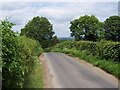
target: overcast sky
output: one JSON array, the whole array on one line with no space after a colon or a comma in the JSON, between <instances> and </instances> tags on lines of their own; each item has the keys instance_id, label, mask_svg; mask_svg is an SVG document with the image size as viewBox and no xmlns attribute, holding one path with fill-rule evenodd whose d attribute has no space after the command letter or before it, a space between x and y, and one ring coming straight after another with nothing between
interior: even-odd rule
<instances>
[{"instance_id":1,"label":"overcast sky","mask_svg":"<svg viewBox=\"0 0 120 90\"><path fill-rule=\"evenodd\" d=\"M33 2L22 2L24 3L18 2L5 2L7 3L2 3L2 7L0 3L0 12L3 14L0 14L0 19L4 19L6 17L10 17L10 21L16 24L17 25L13 27L14 32L15 31L20 31L20 29L24 27L28 22L30 20L34 17L37 16L42 16L48 18L49 20L53 25L53 29L55 33L58 37L69 37L70 35L70 31L69 29L70 25L70 21L71 21L81 16L86 15L95 15L99 20L103 22L104 20L110 16L114 15L118 15L118 3L116 2Z\"/></svg>"}]
</instances>

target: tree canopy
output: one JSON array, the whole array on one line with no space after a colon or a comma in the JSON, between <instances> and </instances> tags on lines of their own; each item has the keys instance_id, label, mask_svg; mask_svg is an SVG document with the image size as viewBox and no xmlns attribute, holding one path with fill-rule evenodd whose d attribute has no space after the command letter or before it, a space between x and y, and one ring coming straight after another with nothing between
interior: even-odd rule
<instances>
[{"instance_id":1,"label":"tree canopy","mask_svg":"<svg viewBox=\"0 0 120 90\"><path fill-rule=\"evenodd\" d=\"M82 16L78 19L76 19L70 22L71 26L70 25L71 36L76 38L75 39L75 40L79 40L84 39L85 40L96 41L98 38L99 37L101 36L101 31L103 31L103 27L102 29L103 24L104 23L100 22L99 21L95 16L91 15L92 16L84 15L86 16Z\"/></svg>"},{"instance_id":2,"label":"tree canopy","mask_svg":"<svg viewBox=\"0 0 120 90\"><path fill-rule=\"evenodd\" d=\"M105 33L105 37L107 40L120 41L120 16L111 16L105 20L104 25Z\"/></svg>"},{"instance_id":3,"label":"tree canopy","mask_svg":"<svg viewBox=\"0 0 120 90\"><path fill-rule=\"evenodd\" d=\"M56 35L54 38L53 34L54 36L54 32L52 31L53 29L52 25L48 20L48 19L44 17L40 17L39 16L35 17L27 23L23 29L21 29L21 34L19 35L24 35L28 37L33 38L37 40L41 43L42 47L45 48L49 46L53 45L53 43L55 39Z\"/></svg>"}]
</instances>

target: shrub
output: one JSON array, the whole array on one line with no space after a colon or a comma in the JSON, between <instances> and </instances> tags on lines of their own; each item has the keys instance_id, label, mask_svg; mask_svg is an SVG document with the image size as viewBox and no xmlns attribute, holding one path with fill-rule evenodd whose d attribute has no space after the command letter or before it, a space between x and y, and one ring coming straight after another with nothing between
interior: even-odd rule
<instances>
[{"instance_id":1,"label":"shrub","mask_svg":"<svg viewBox=\"0 0 120 90\"><path fill-rule=\"evenodd\" d=\"M65 49L69 49L76 48L74 49L81 51L79 52L86 50L88 53L98 57L98 58L103 59L117 61L119 61L120 55L120 43L118 42L103 41L99 42L84 41L64 41L66 42L62 42L58 44L53 47L54 49L57 48L61 49L61 50Z\"/></svg>"},{"instance_id":2,"label":"shrub","mask_svg":"<svg viewBox=\"0 0 120 90\"><path fill-rule=\"evenodd\" d=\"M120 63L119 57L120 59L120 43L118 42L109 42L105 41L107 42L101 43L103 42L99 43L99 47L98 52L99 52L98 55L100 58L108 60L119 61Z\"/></svg>"},{"instance_id":3,"label":"shrub","mask_svg":"<svg viewBox=\"0 0 120 90\"><path fill-rule=\"evenodd\" d=\"M20 50L22 58L22 59L25 63L26 71L25 70L26 74L30 74L27 72L30 72L32 70L34 62L36 62L37 56L38 56L43 52L43 48L42 50L40 43L38 41L28 38L24 36L20 36L19 38L18 36L19 44L21 47L21 52Z\"/></svg>"},{"instance_id":4,"label":"shrub","mask_svg":"<svg viewBox=\"0 0 120 90\"><path fill-rule=\"evenodd\" d=\"M3 65L2 70L3 68L2 73L3 78L2 82L3 88L6 87L18 87L16 86L20 87L22 86L23 78L23 69L24 64L22 60L21 56L20 54L22 53L18 53L21 51L21 48L18 43L17 37L13 31L11 29L12 24L11 23L7 21L3 21L2 23L1 21L2 31L2 60L3 62L2 67Z\"/></svg>"},{"instance_id":5,"label":"shrub","mask_svg":"<svg viewBox=\"0 0 120 90\"><path fill-rule=\"evenodd\" d=\"M80 41L75 43L77 47L76 48L82 51L82 50L86 50L92 54L95 55L97 52L97 48L98 48L95 42L85 41Z\"/></svg>"}]
</instances>

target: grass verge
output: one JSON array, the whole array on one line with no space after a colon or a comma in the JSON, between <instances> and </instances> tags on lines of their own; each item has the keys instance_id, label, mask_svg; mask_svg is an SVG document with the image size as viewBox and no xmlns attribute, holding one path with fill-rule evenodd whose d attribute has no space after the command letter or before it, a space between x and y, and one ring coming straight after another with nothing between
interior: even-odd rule
<instances>
[{"instance_id":1,"label":"grass verge","mask_svg":"<svg viewBox=\"0 0 120 90\"><path fill-rule=\"evenodd\" d=\"M44 86L43 81L43 75L42 66L40 62L40 60L38 60L38 61L34 63L33 69L30 74L26 76L26 80L24 86L24 88L43 88L43 84Z\"/></svg>"},{"instance_id":2,"label":"grass verge","mask_svg":"<svg viewBox=\"0 0 120 90\"><path fill-rule=\"evenodd\" d=\"M115 76L119 79L120 79L120 71L119 73L120 67L119 68L120 64L120 63L110 60L103 60L99 59L96 57L90 54L86 51L79 51L73 48L74 49L67 49L67 48L62 50L57 48L53 49L51 50L55 52L60 52L70 55L68 56L77 57L80 59L82 59L94 65L95 66L96 66L111 74Z\"/></svg>"}]
</instances>

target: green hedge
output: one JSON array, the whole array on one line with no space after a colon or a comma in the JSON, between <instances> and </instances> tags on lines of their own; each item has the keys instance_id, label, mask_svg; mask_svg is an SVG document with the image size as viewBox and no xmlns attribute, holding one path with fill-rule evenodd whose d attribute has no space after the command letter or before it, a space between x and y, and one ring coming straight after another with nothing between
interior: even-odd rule
<instances>
[{"instance_id":1,"label":"green hedge","mask_svg":"<svg viewBox=\"0 0 120 90\"><path fill-rule=\"evenodd\" d=\"M1 26L2 28L2 58L3 63L2 64L2 88L22 88L25 80L25 78L24 78L32 69L34 62L36 62L38 58L37 59L37 55L39 55L42 51L42 49L40 45L37 41L30 39L29 39L25 37L21 37L16 34L11 30L12 24L8 21L1 21L0 27ZM37 52L36 54L36 50L40 50Z\"/></svg>"},{"instance_id":2,"label":"green hedge","mask_svg":"<svg viewBox=\"0 0 120 90\"><path fill-rule=\"evenodd\" d=\"M65 48L69 49L74 48L80 51L84 51L85 50L89 53L96 56L101 59L111 60L116 61L120 61L119 59L120 57L120 42L116 42L104 41L98 42L84 41L64 41L66 42L62 42L54 46L53 49L57 48L62 49L67 49Z\"/></svg>"},{"instance_id":3,"label":"green hedge","mask_svg":"<svg viewBox=\"0 0 120 90\"><path fill-rule=\"evenodd\" d=\"M18 38L19 44L21 47L21 52L20 50L22 58L22 59L25 63L26 71L25 70L26 74L30 74L28 73L32 70L33 66L33 65L36 61L37 60L39 55L43 52L43 48L42 50L40 43L38 41L28 38L27 38L23 36L19 36Z\"/></svg>"},{"instance_id":4,"label":"green hedge","mask_svg":"<svg viewBox=\"0 0 120 90\"><path fill-rule=\"evenodd\" d=\"M98 46L98 53L99 51L98 55L99 57L107 60L110 59L111 60L120 62L120 58L119 60L120 56L120 42L102 42L98 44L99 48Z\"/></svg>"},{"instance_id":5,"label":"green hedge","mask_svg":"<svg viewBox=\"0 0 120 90\"><path fill-rule=\"evenodd\" d=\"M88 41L78 41L80 42L75 42L76 46L77 49L83 51L81 50L86 50L92 54L95 55L97 54L97 51L98 47L96 43Z\"/></svg>"}]
</instances>

